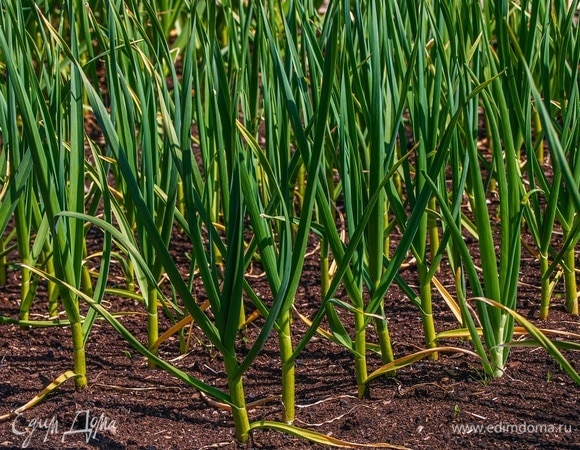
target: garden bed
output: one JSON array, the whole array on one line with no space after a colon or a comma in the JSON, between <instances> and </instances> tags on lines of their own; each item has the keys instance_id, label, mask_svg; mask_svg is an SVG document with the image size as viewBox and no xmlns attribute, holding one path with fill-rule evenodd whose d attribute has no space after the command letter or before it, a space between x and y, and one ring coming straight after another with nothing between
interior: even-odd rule
<instances>
[{"instance_id":1,"label":"garden bed","mask_svg":"<svg viewBox=\"0 0 580 450\"><path fill-rule=\"evenodd\" d=\"M297 425L355 443L388 443L415 449L508 448L576 449L580 441L578 387L543 349L513 349L507 373L500 379L486 379L477 360L463 355L442 355L438 361L423 360L399 371L394 377L382 378L372 382L366 399L357 399L352 354L322 338L315 338L297 362ZM89 386L83 392L75 392L72 380L65 382L43 402L14 419L0 423L0 447L59 448L150 449L253 448L274 449L326 448L277 432L256 430L247 445L237 444L230 413L219 408L197 391L162 371L148 369L146 359L133 349L104 321L96 324L87 344ZM71 367L71 341L67 330L58 328L24 329L11 325L2 327L0 354L0 396L3 400L0 415L15 409L30 400L54 379ZM245 376L248 402L271 397L271 403L251 409L251 419L279 420L281 411L279 399L280 365L276 339L270 338L262 354ZM180 359L176 339L161 346L161 356L210 384L225 388L222 362L196 330L190 353ZM423 347L419 317L411 303L394 289L388 294L387 311L397 357L409 354ZM302 314L313 315L319 294L317 256L313 255L307 262L296 304ZM126 300L108 299L110 310L140 312L120 320L144 342L146 338L146 319L143 306ZM537 314L537 287L529 284L535 277L534 261L522 265L521 311L532 318ZM578 319L565 313L556 299L547 322L534 321L537 326L578 332ZM19 287L13 271L10 284L0 290L0 309L4 315L17 315ZM457 326L441 301L437 300L436 324L440 330ZM93 433L69 433L85 429L87 413L93 421ZM575 368L580 364L577 352L566 352ZM265 279L252 277L257 293ZM258 328L250 324L246 331L249 340ZM50 428L33 430L35 421ZM297 335L302 328L296 318ZM181 255L189 249L175 249ZM414 276L411 268L406 277ZM378 368L378 357L372 364Z\"/></svg>"},{"instance_id":2,"label":"garden bed","mask_svg":"<svg viewBox=\"0 0 580 450\"><path fill-rule=\"evenodd\" d=\"M574 10L555 2L444 2L330 2L326 13L315 11L324 1L238 2L99 2L87 9L70 0L57 4L50 0L35 8L9 0L0 10L0 447L136 449L315 448L323 442L353 446L439 449L460 448L579 448L579 367L578 274L580 227L579 36ZM533 326L567 332L549 334L557 346ZM420 359L441 345L439 360ZM533 336L512 329L513 317ZM43 391L41 403L22 407ZM398 368L382 365L379 353Z\"/></svg>"}]
</instances>

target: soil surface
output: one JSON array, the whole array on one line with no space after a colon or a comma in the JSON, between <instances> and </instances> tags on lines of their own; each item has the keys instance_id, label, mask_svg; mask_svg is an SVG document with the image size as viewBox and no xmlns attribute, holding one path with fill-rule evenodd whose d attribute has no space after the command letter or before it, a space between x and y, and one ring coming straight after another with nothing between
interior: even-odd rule
<instances>
[{"instance_id":1,"label":"soil surface","mask_svg":"<svg viewBox=\"0 0 580 450\"><path fill-rule=\"evenodd\" d=\"M543 349L513 348L505 376L498 379L486 379L477 360L462 354L441 355L439 361L423 360L398 371L394 376L373 380L365 398L357 398L353 358L348 350L316 336L298 360L296 398L298 404L295 425L355 443L386 443L414 449L507 449L580 449L579 388ZM106 321L97 321L87 344L89 387L76 393L72 379L65 382L40 404L0 424L0 448L192 449L227 448L258 449L313 449L325 447L274 431L255 430L248 444L237 444L230 413L215 406L198 391L158 369L148 369L146 359L130 347ZM66 328L46 328L22 329L14 325L0 325L0 415L6 414L25 404L60 375L72 367L70 334ZM271 397L271 403L251 409L251 420L280 420L280 367L275 334L244 379L248 401ZM180 356L177 337L162 344L160 355L183 370L215 386L226 389L222 361L194 325L189 352ZM386 308L396 356L400 357L424 348L420 316L413 305L395 287L387 295ZM537 262L528 256L522 263L519 309L540 327L579 332L579 319L564 313L562 298L555 297L548 322L536 321L539 296ZM320 296L318 255L315 250L305 264L303 279L295 304L300 313L311 317L317 310ZM109 296L104 303L111 312L132 312L119 320L146 343L146 317L141 303ZM15 265L9 273L9 284L0 288L0 316L18 317L19 281ZM437 331L456 328L457 324L437 292L433 292ZM258 333L261 317L246 328L239 350ZM256 275L248 278L259 293L267 296L267 281L255 270ZM184 239L177 238L171 249L183 261L189 250ZM41 288L33 310L35 320L45 315L46 307ZM576 370L580 370L580 354L569 351L564 352ZM305 328L296 315L294 326L297 340ZM412 285L415 277L412 266L402 273ZM378 358L369 354L370 369L381 367ZM440 343L470 348L469 342L450 341ZM162 315L161 331L172 324ZM198 285L197 296L203 301L203 289ZM254 310L248 302L247 314ZM440 277L445 283L444 269ZM346 300L344 292L337 296Z\"/></svg>"}]
</instances>

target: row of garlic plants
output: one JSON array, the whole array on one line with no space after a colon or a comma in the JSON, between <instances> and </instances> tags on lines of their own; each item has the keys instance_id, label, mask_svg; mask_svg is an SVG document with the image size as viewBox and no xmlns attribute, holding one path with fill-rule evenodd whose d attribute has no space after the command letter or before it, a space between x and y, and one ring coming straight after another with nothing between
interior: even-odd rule
<instances>
[{"instance_id":1,"label":"row of garlic plants","mask_svg":"<svg viewBox=\"0 0 580 450\"><path fill-rule=\"evenodd\" d=\"M330 442L291 425L295 416L295 361L317 331L352 352L359 396L366 392L370 381L423 357L460 349L438 345L440 338L471 338L474 352L488 377L503 375L518 320L530 337L525 345L543 345L578 383L580 378L558 349L579 347L576 343L552 341L516 312L522 251L530 251L540 261L541 317L546 318L560 278L564 280L566 309L578 315L577 268L580 192L578 68L580 47L575 9L563 1L477 2L421 1L395 2L331 0L321 13L319 1L150 2L109 0L86 7L71 0L61 3L6 0L0 8L0 128L1 132L0 281L6 282L12 262L20 263L21 317L0 319L25 326L67 325L71 328L77 389L87 384L84 348L99 315L148 358L150 367L159 366L231 408L238 439L244 442L253 428L268 427ZM222 356L229 389L220 390L162 360L156 353L161 341L192 321ZM280 422L250 422L243 379L273 332L279 341L283 416ZM320 240L322 298L302 340L293 339L293 306L311 236ZM396 313L384 298L394 283L402 289L422 320L425 350L413 355L396 355L393 349L387 318ZM147 343L140 343L101 302L115 294L139 299L147 313ZM259 311L263 319L247 353L238 353L239 334L247 309ZM185 278L170 253L176 230L187 235L193 249ZM458 319L458 329L440 330L431 304L441 294ZM267 301L255 293L245 271L256 261L262 266L271 292ZM40 279L48 280L47 320L31 320L29 315ZM127 279L125 290L111 287L109 266L120 263ZM420 283L416 290L399 273L412 256ZM87 234L92 227L103 231L103 249L87 250ZM453 297L437 279L438 273L448 268L456 279ZM91 139L84 128L89 114L95 118L103 140ZM383 365L369 375L369 354L379 354ZM192 286L200 278L208 301L196 299ZM169 330L159 330L159 314L166 314L174 324ZM479 244L477 261L464 239L469 235ZM169 280L172 292L159 288L163 279ZM534 242L522 250L524 233ZM349 298L335 296L341 285ZM62 304L67 320L56 318Z\"/></svg>"}]
</instances>

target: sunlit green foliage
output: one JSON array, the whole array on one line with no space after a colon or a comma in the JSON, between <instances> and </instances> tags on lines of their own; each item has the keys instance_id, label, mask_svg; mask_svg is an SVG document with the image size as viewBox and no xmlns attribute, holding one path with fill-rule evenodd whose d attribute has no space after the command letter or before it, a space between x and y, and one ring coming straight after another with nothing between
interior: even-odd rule
<instances>
[{"instance_id":1,"label":"sunlit green foliage","mask_svg":"<svg viewBox=\"0 0 580 450\"><path fill-rule=\"evenodd\" d=\"M390 374L423 357L458 350L437 344L441 336L469 338L487 376L504 374L517 320L533 338L524 345L544 346L577 382L580 378L557 349L575 348L573 343L553 343L517 313L521 254L531 252L539 261L541 319L546 317L561 276L567 311L578 317L577 266L580 225L579 88L580 40L576 10L563 1L433 1L381 2L376 0L268 1L109 0L90 3L4 0L0 7L0 283L5 283L8 264L18 263L22 297L20 318L0 317L3 321L36 326L29 316L40 280L48 282L47 322L72 328L75 381L80 390L87 382L83 348L99 315L155 364L230 407L239 441L246 441L252 429L268 427L337 446L338 441L293 427L295 362L316 332L352 351L358 394L363 396L374 378ZM177 334L191 321L221 355L229 386L222 391L160 359L155 352L161 343L158 314L167 314ZM250 421L243 378L272 334L277 335L280 352L282 423ZM384 298L396 283L421 318L426 349L413 355L396 355L390 338L389 319L396 311ZM310 242L320 242L322 297L317 299L318 314L303 320L309 329L298 342L294 337L294 302ZM100 303L105 295L138 298L147 314L147 343L141 343ZM440 330L432 308L440 293L458 319L458 330ZM188 237L192 249L189 267L178 266L171 253L172 240L180 232ZM247 311L259 311L259 330L243 354L238 349ZM271 292L258 296L245 272L253 262L262 266ZM122 268L127 285L112 288L108 268L114 263ZM102 249L87 249L87 233L92 227L104 233ZM408 265L417 272L417 288L400 273ZM440 274L455 281L454 296L437 281ZM368 360L379 354L382 367L368 375ZM200 279L208 301L196 298L192 285ZM348 298L337 298L338 287L344 287ZM53 320L62 308L68 320ZM477 242L475 247L466 245L467 236ZM89 136L87 122L97 122Z\"/></svg>"}]
</instances>

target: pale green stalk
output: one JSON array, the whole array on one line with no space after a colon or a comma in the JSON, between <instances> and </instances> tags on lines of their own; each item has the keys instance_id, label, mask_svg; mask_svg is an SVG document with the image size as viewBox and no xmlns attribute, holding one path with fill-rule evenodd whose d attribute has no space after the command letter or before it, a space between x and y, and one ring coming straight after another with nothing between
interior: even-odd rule
<instances>
[{"instance_id":1,"label":"pale green stalk","mask_svg":"<svg viewBox=\"0 0 580 450\"><path fill-rule=\"evenodd\" d=\"M263 8L259 12L263 21L265 34L268 38L274 70L288 111L288 119L296 136L298 151L307 168L308 180L304 193L303 212L297 227L291 253L285 250L280 255L285 263L282 267L283 275L279 289L274 285L273 290L277 294L268 320L276 319L279 330L279 338L282 363L283 421L290 424L294 419L294 373L293 348L291 338L291 307L300 279L308 237L318 186L319 169L321 165L326 129L326 120L330 107L331 91L333 82L337 43L336 27L328 37L327 48L329 56L324 65L320 100L321 104L314 125L314 133L313 144L309 144L300 121L296 98L293 94L285 68L291 61L299 67L299 60L295 58L297 54L294 47L296 34L287 33L288 48L293 58L287 60L287 65L284 65L277 47L274 42L269 22ZM281 237L290 243L291 234L287 232ZM287 231L290 224L287 217L284 227ZM300 92L305 86L298 86ZM303 112L308 115L308 108ZM291 208L284 207L286 212ZM292 29L286 25L286 30ZM293 13L299 14L300 10Z\"/></svg>"},{"instance_id":2,"label":"pale green stalk","mask_svg":"<svg viewBox=\"0 0 580 450\"><path fill-rule=\"evenodd\" d=\"M30 215L31 208L30 203L34 201L34 191L29 183L15 204L14 219L14 225L17 232L16 236L19 258L26 264L33 264L30 249L30 241L31 235L30 224L31 220ZM19 145L20 137L17 120L18 116L16 92L12 87L8 77L8 89L6 113L8 123L4 123L4 138L9 158L10 170L14 173L18 170L22 158L23 146ZM33 302L35 294L34 289L31 289L32 279L30 271L23 267L21 271L21 283L20 296L21 300L19 316L20 320L29 320L29 310ZM7 20L4 25L9 43L12 47L14 38L12 31L12 23ZM22 64L22 52L15 52L14 56L19 58L18 64Z\"/></svg>"},{"instance_id":3,"label":"pale green stalk","mask_svg":"<svg viewBox=\"0 0 580 450\"><path fill-rule=\"evenodd\" d=\"M579 138L576 124L578 112L578 62L580 58L580 46L578 42L578 26L573 17L575 12L561 9L561 5L555 11L555 16L541 6L532 10L532 19L541 24L538 34L537 57L533 54L529 40L519 39L515 48L523 79L533 83L539 71L537 86L541 87L543 108L538 108L537 117L541 124L536 147L543 148L545 139L548 143L553 163L553 176L550 181L545 175L543 168L544 161L531 152L528 164L531 196L528 221L530 229L538 247L542 280L542 290L540 318L546 319L556 280L552 276L555 263L562 262L567 310L572 313L577 312L578 293L576 284L574 246L577 237L569 234L573 228L574 212L578 210L571 193L578 190L574 187L580 185L580 169L575 155ZM557 257L552 245L553 232L557 224L561 224L566 244ZM540 192L546 199L546 207L542 210L538 199ZM517 28L510 29L512 40L516 41ZM570 171L565 179L565 169L569 165ZM566 162L561 160L560 151L565 155ZM532 86L532 93L537 96L536 87ZM539 70L533 63L538 60ZM526 143L527 147L531 149L531 143ZM568 190L564 186L564 182L569 185ZM544 125L548 120L552 123ZM555 257L554 263L549 261Z\"/></svg>"},{"instance_id":4,"label":"pale green stalk","mask_svg":"<svg viewBox=\"0 0 580 450\"><path fill-rule=\"evenodd\" d=\"M108 41L109 51L107 55L110 93L114 99L113 120L117 120L119 134L122 138L135 176L139 181L141 190L149 210L153 215L160 234L167 247L173 228L173 218L177 194L177 171L172 158L168 136L159 130L159 116L164 120L169 111L163 104L170 102L164 79L159 78L156 74L165 72L161 62L169 53L165 39L161 36L160 25L153 15L155 11L145 8L150 18L151 29L145 29L141 23L134 20L138 14L128 15L126 9L110 4L108 11L109 19ZM148 318L147 329L149 346L151 350L159 335L158 301L164 299L159 296L157 283L162 273L162 267L146 230L136 220L136 230L139 244L155 278L153 283L136 267L137 280L144 295ZM127 195L125 182L121 177L120 182L126 204L126 216L129 226L135 219L135 215L140 213L133 208L131 196ZM170 73L176 81L174 68L170 69ZM144 41L137 43L136 37L141 37ZM158 194L157 189L164 193L163 198ZM176 116L175 120L178 126L180 118ZM152 359L149 364L154 367Z\"/></svg>"},{"instance_id":5,"label":"pale green stalk","mask_svg":"<svg viewBox=\"0 0 580 450\"><path fill-rule=\"evenodd\" d=\"M371 55L369 72L371 89L369 103L370 158L369 175L369 193L378 192L378 187L385 175L386 154L387 146L384 139L385 132L383 114L385 106L392 111L392 106L388 103L384 103L383 98L385 94L389 103L391 94L389 87L383 88L383 62L380 57L384 44L380 42L382 36L379 31L379 25L383 26L382 21L378 20L379 7L374 0L371 4L370 18L369 50ZM381 191L373 209L368 225L367 245L368 249L368 270L371 284L370 288L371 294L377 289L383 272L383 257L385 245L385 219L388 209L385 193ZM381 317L374 320L381 348L381 355L383 363L392 362L394 358L383 303L378 307L378 312Z\"/></svg>"},{"instance_id":6,"label":"pale green stalk","mask_svg":"<svg viewBox=\"0 0 580 450\"><path fill-rule=\"evenodd\" d=\"M567 75L562 74L561 84L564 88L556 92L564 92L560 101L562 105L564 122L561 137L562 146L567 158L572 178L567 180L567 189L561 191L563 208L562 226L564 233L563 238L570 243L563 256L562 264L564 273L566 310L571 314L579 315L579 298L580 294L577 283L577 271L576 244L580 239L580 232L574 227L578 220L578 208L572 199L571 190L579 191L580 183L580 153L579 149L580 135L577 124L580 113L580 97L578 83L580 76L579 72L580 56L580 27L575 17L575 10L571 7L566 16L561 21L561 31L563 36L561 41L562 49L567 49L567 53L560 54L558 59L572 70L566 71ZM558 171L557 164L554 170Z\"/></svg>"},{"instance_id":7,"label":"pale green stalk","mask_svg":"<svg viewBox=\"0 0 580 450\"><path fill-rule=\"evenodd\" d=\"M7 282L7 260L6 241L3 235L0 239L0 286L5 286Z\"/></svg>"},{"instance_id":8,"label":"pale green stalk","mask_svg":"<svg viewBox=\"0 0 580 450\"><path fill-rule=\"evenodd\" d=\"M37 80L29 61L22 61L21 66L11 55L20 53L13 51L4 34L0 34L0 46L6 58L7 69L11 78L11 86L14 90L15 100L22 116L23 133L29 143L40 193L53 240L55 272L60 279L68 280L72 285L78 285L82 268L82 256L84 233L82 221L74 219L68 221L58 217L59 212L66 208L72 208L77 211L83 211L84 189L84 152L82 124L82 95L79 81L78 70L71 70L70 91L68 96L60 97L61 93L58 83L53 86L55 95L46 104L42 87L43 78ZM78 390L87 384L83 331L81 327L78 299L67 290L61 290L61 299L70 322L73 344L73 356L75 372L78 376L75 382ZM65 9L71 36L72 54L77 53L74 12L71 3ZM71 120L67 123L52 122L62 116L63 112L61 106L69 104L66 110L71 114ZM13 28L13 32L18 36L17 46L22 50L27 49L24 45L26 37ZM33 111L33 104L36 109L44 127L38 128L36 115ZM56 61L51 61L48 70L57 66ZM64 147L65 138L70 144L70 149ZM25 83L29 83L30 89L26 89Z\"/></svg>"},{"instance_id":9,"label":"pale green stalk","mask_svg":"<svg viewBox=\"0 0 580 450\"><path fill-rule=\"evenodd\" d=\"M416 145L414 192L419 193L424 185L424 174L431 158L426 155L438 145L439 121L440 110L445 107L441 104L442 77L443 67L442 61L443 49L439 48L443 44L439 36L430 52L426 54L420 52L417 59L416 78L413 88L414 95L410 101L412 106L410 111ZM433 348L437 346L432 307L431 263L435 265L439 239L436 221L433 221L432 215L426 213L423 217L413 247L414 253L417 260L423 329L427 348ZM440 10L427 10L428 6L424 5L418 6L419 10L412 21L417 23L418 46L427 48L427 30L433 28L440 32L443 28L443 18ZM432 66L435 73L433 77L427 76L427 64ZM433 197L429 202L430 209L435 211L437 206ZM430 358L437 359L437 353L433 353Z\"/></svg>"}]
</instances>

